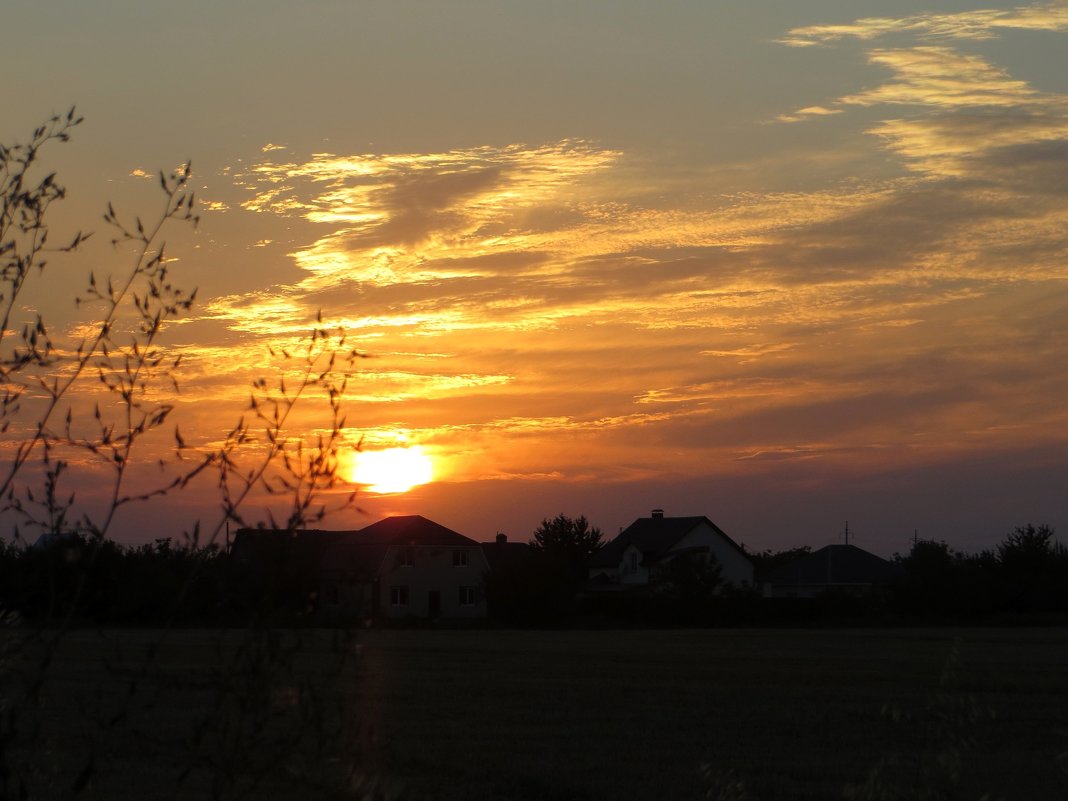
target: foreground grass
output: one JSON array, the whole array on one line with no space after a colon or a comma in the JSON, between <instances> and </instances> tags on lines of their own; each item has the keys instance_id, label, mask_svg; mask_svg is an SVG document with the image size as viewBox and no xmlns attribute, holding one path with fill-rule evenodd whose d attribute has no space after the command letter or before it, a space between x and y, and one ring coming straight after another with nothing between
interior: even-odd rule
<instances>
[{"instance_id":1,"label":"foreground grass","mask_svg":"<svg viewBox=\"0 0 1068 801\"><path fill-rule=\"evenodd\" d=\"M841 799L846 786L862 784L877 764L890 758L897 770L917 772L924 759L949 751L952 743L938 742L958 735L975 743L961 754L959 798L1050 799L1068 797L1068 779L1055 758L1068 747L1068 631L966 631L959 646L960 673L950 698L974 696L976 708L994 713L938 728L940 680L957 632L944 631L699 631L493 632L376 632L366 639L366 711L376 723L382 771L421 793L434 798L566 799L677 799L728 796L732 778L745 784L746 797L761 799ZM881 712L886 706L914 720L895 721ZM909 777L897 776L910 798Z\"/></svg>"},{"instance_id":2,"label":"foreground grass","mask_svg":"<svg viewBox=\"0 0 1068 801\"><path fill-rule=\"evenodd\" d=\"M938 779L929 769L946 756L960 760L953 798L1051 799L1068 797L1068 779L1056 757L1068 748L1068 633L1063 630L765 631L372 631L361 634L339 671L338 645L326 631L292 634L257 652L267 663L243 673L233 669L243 636L232 632L174 631L147 672L139 672L154 631L77 632L64 640L33 716L36 735L14 754L33 770L35 797L64 797L89 754L94 757L90 780L78 793L90 798L338 797L373 778L392 795L440 799L842 799L847 787L861 788L879 764L884 765L876 788L894 784L901 798L915 798ZM956 637L960 672L950 687L939 685ZM958 700L971 698L966 707L981 714L960 717ZM219 692L224 675L231 689Z\"/></svg>"},{"instance_id":3,"label":"foreground grass","mask_svg":"<svg viewBox=\"0 0 1068 801\"><path fill-rule=\"evenodd\" d=\"M354 644L341 632L112 630L70 632L50 648L51 632L3 632L7 652L20 655L4 664L0 748L0 798L53 799L308 799L333 797L363 784L357 761L360 750L355 688L358 684Z\"/></svg>"}]
</instances>

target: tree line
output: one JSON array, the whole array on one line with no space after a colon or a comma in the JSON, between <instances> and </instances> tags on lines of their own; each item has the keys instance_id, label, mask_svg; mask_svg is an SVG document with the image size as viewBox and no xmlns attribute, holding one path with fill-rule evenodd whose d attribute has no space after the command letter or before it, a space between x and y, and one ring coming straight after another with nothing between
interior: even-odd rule
<instances>
[{"instance_id":1,"label":"tree line","mask_svg":"<svg viewBox=\"0 0 1068 801\"><path fill-rule=\"evenodd\" d=\"M620 619L653 624L742 624L839 617L899 621L956 620L995 621L1001 616L1068 614L1068 548L1056 541L1054 529L1046 525L1017 527L994 548L969 555L939 541L918 539L907 554L892 557L899 573L896 582L861 594L829 593L813 599L762 599L758 583L770 570L809 554L808 547L751 553L758 587L726 586L714 559L689 557L673 560L649 587L634 593L599 594L588 592L587 561L604 543L603 533L582 517L559 516L543 520L529 539L525 556L483 577L491 616L499 623L518 625L559 625ZM262 586L262 575L254 587L219 546L192 547L167 538L134 547L82 535L43 539L32 546L0 540L0 610L30 622L74 622L141 626L173 621L201 625L232 625L267 611L291 622L316 621L316 599L293 589L302 584L287 573L278 577L276 586Z\"/></svg>"},{"instance_id":2,"label":"tree line","mask_svg":"<svg viewBox=\"0 0 1068 801\"><path fill-rule=\"evenodd\" d=\"M630 593L589 593L586 563L603 542L603 535L582 517L573 520L562 515L544 520L532 536L530 557L487 577L486 588L491 614L502 621L522 625L591 624L621 622L660 625L754 625L837 620L898 623L947 621L996 622L1028 616L1036 620L1068 614L1068 548L1056 541L1053 527L1029 524L1015 528L995 548L971 554L956 550L943 541L917 540L907 554L895 554L891 561L898 571L894 582L862 592L830 591L808 599L770 599L762 597L761 580L772 571L812 553L808 546L748 553L754 565L755 586L735 587L725 583L714 557L698 554L672 560L648 587Z\"/></svg>"},{"instance_id":3,"label":"tree line","mask_svg":"<svg viewBox=\"0 0 1068 801\"><path fill-rule=\"evenodd\" d=\"M917 540L907 555L894 557L904 572L902 579L895 589L899 610L909 615L981 616L1002 613L1068 612L1068 548L1054 539L1055 532L1050 526L1030 524L1013 529L994 549L971 554L954 550L945 541Z\"/></svg>"}]
</instances>

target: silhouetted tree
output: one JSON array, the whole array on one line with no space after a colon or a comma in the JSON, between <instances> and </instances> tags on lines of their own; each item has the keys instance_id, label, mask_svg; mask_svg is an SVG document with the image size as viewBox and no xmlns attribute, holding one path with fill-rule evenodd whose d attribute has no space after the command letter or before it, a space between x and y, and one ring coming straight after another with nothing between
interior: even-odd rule
<instances>
[{"instance_id":1,"label":"silhouetted tree","mask_svg":"<svg viewBox=\"0 0 1068 801\"><path fill-rule=\"evenodd\" d=\"M993 551L966 554L954 551L944 542L921 540L915 543L908 556L895 555L895 562L902 568L902 578L895 587L898 609L907 614L929 617L975 617L1000 612L1024 613L1068 611L1068 549L1055 541L1052 527L1028 525L1015 528Z\"/></svg>"},{"instance_id":2,"label":"silhouetted tree","mask_svg":"<svg viewBox=\"0 0 1068 801\"><path fill-rule=\"evenodd\" d=\"M223 585L225 557L217 546L195 547L164 538L142 546L124 546L109 539L96 539L83 535L73 534L62 537L45 538L32 548L0 543L0 609L8 610L31 623L54 620L57 611L68 608L77 595L78 601L71 622L77 624L138 624L159 625L169 622L217 623L224 604Z\"/></svg>"},{"instance_id":3,"label":"silhouetted tree","mask_svg":"<svg viewBox=\"0 0 1068 801\"><path fill-rule=\"evenodd\" d=\"M158 443L173 422L181 349L166 343L164 333L191 311L196 293L175 281L163 239L177 223L197 224L189 163L158 175L161 207L153 216L127 215L108 205L103 218L113 244L112 258L95 260L82 285L48 264L54 252L76 253L88 236L79 232L60 242L50 233L53 210L67 193L42 160L42 152L69 139L81 120L73 110L45 121L23 142L0 144L0 425L6 457L0 461L0 514L12 543L0 546L0 625L9 626L23 618L49 625L12 627L0 644L0 798L28 798L80 795L103 767L92 748L65 767L59 765L40 702L69 630L89 622L142 622L161 627L130 674L128 690L109 696L117 703L72 699L59 726L81 731L83 721L105 726L85 741L106 739L145 696L140 683L169 687L160 646L176 622L216 619L226 575L217 542L228 525L252 525L245 512L266 498L266 524L295 531L333 511L325 502L340 500L338 460L346 429L343 405L359 354L318 316L301 346L270 353L277 380L255 379L247 410L220 440L187 442L175 423L172 448L161 454ZM191 732L173 732L175 745L188 753L190 767L211 766L213 798L248 797L251 785L294 781L293 761L276 759L313 735L338 744L341 738L321 727L321 710L337 705L329 687L314 686L299 694L286 725L269 730L251 713L277 715L269 693L278 681L292 685L296 647L279 651L271 620L253 619L244 641L214 655L208 705L198 712ZM177 493L208 471L216 474L220 505L214 523L191 520L181 547L166 539L132 550L110 539L125 508ZM36 301L57 299L71 289L78 318L61 327L46 325ZM325 419L310 427L292 411L308 404L321 404ZM297 769L304 782L319 781L321 762ZM82 477L92 490L77 495L70 489ZM298 797L333 797L333 793L307 791ZM92 719L107 705L109 722ZM101 645L112 635L99 631Z\"/></svg>"},{"instance_id":4,"label":"silhouetted tree","mask_svg":"<svg viewBox=\"0 0 1068 801\"><path fill-rule=\"evenodd\" d=\"M911 615L943 614L949 612L956 595L955 576L959 556L945 541L925 540L916 540L906 557L896 553L893 560L902 570L902 577L896 586L898 606L901 611Z\"/></svg>"},{"instance_id":5,"label":"silhouetted tree","mask_svg":"<svg viewBox=\"0 0 1068 801\"><path fill-rule=\"evenodd\" d=\"M1052 540L1055 533L1054 529L1046 525L1041 525L1036 528L1032 523L1027 525L1017 527L997 546L998 555L1003 564L1016 562L1034 565L1044 562L1053 551L1055 544Z\"/></svg>"},{"instance_id":6,"label":"silhouetted tree","mask_svg":"<svg viewBox=\"0 0 1068 801\"><path fill-rule=\"evenodd\" d=\"M1058 610L1068 609L1068 590L1065 586L1068 581L1068 549L1054 540L1055 530L1048 526L1027 524L1016 528L998 545L997 554L1000 578L1001 604L1010 611L1023 612Z\"/></svg>"},{"instance_id":7,"label":"silhouetted tree","mask_svg":"<svg viewBox=\"0 0 1068 801\"><path fill-rule=\"evenodd\" d=\"M555 518L543 520L534 533L530 543L532 550L552 561L567 567L575 578L584 578L586 573L586 563L595 551L602 547L603 535L600 529L591 526L585 517L572 518L560 513Z\"/></svg>"},{"instance_id":8,"label":"silhouetted tree","mask_svg":"<svg viewBox=\"0 0 1068 801\"><path fill-rule=\"evenodd\" d=\"M524 626L556 625L561 622L573 611L574 583L567 574L562 575L558 565L540 553L529 551L524 558L494 570L484 577L484 587L490 615L497 621Z\"/></svg>"},{"instance_id":9,"label":"silhouetted tree","mask_svg":"<svg viewBox=\"0 0 1068 801\"><path fill-rule=\"evenodd\" d=\"M955 618L989 614L996 609L995 588L999 566L991 550L976 554L967 554L953 550L945 541L917 540L907 556L895 555L894 561L901 569L901 578L895 587L897 606L900 612L932 618L949 615Z\"/></svg>"},{"instance_id":10,"label":"silhouetted tree","mask_svg":"<svg viewBox=\"0 0 1068 801\"><path fill-rule=\"evenodd\" d=\"M551 519L544 519L529 540L530 551L527 557L486 578L487 597L495 617L523 625L553 625L561 623L575 612L576 594L586 575L586 564L591 554L600 547L603 535L599 529L592 527L584 516L573 518L561 514Z\"/></svg>"}]
</instances>

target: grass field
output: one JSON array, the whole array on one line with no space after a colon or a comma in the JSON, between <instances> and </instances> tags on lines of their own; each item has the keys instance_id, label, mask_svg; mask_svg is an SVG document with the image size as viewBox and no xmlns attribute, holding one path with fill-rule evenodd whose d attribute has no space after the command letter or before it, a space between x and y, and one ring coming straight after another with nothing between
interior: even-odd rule
<instances>
[{"instance_id":1,"label":"grass field","mask_svg":"<svg viewBox=\"0 0 1068 801\"><path fill-rule=\"evenodd\" d=\"M849 786L861 797L917 798L923 789L953 790L935 798L1068 799L1068 630L867 630L374 631L344 645L349 661L339 668L327 632L307 632L248 647L239 634L207 631L172 633L148 671L139 670L155 632L77 632L65 640L33 716L36 744L11 751L42 797L60 797L92 753L88 798L316 797L342 782L354 754L360 776L379 780L383 793L421 799L843 799ZM955 680L940 681L952 655L960 663ZM858 790L882 766L866 797Z\"/></svg>"}]
</instances>

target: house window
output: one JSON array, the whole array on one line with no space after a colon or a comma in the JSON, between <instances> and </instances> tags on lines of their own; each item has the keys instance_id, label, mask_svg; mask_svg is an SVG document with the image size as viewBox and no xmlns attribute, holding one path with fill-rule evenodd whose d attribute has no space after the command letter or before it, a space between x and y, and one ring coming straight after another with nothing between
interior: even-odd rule
<instances>
[{"instance_id":1,"label":"house window","mask_svg":"<svg viewBox=\"0 0 1068 801\"><path fill-rule=\"evenodd\" d=\"M409 567L414 565L414 548L408 547L401 549L399 556L399 565L403 567Z\"/></svg>"},{"instance_id":2,"label":"house window","mask_svg":"<svg viewBox=\"0 0 1068 801\"><path fill-rule=\"evenodd\" d=\"M467 550L453 550L453 567L467 567L468 563L469 555Z\"/></svg>"},{"instance_id":3,"label":"house window","mask_svg":"<svg viewBox=\"0 0 1068 801\"><path fill-rule=\"evenodd\" d=\"M460 606L473 606L476 604L477 588L473 586L461 586L459 589L459 602Z\"/></svg>"},{"instance_id":4,"label":"house window","mask_svg":"<svg viewBox=\"0 0 1068 801\"><path fill-rule=\"evenodd\" d=\"M638 554L636 551L632 551L627 554L625 564L625 572L630 573L636 573L638 569Z\"/></svg>"},{"instance_id":5,"label":"house window","mask_svg":"<svg viewBox=\"0 0 1068 801\"><path fill-rule=\"evenodd\" d=\"M405 607L409 605L409 587L406 585L399 585L390 587L390 605L396 607Z\"/></svg>"}]
</instances>

